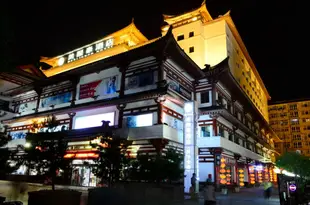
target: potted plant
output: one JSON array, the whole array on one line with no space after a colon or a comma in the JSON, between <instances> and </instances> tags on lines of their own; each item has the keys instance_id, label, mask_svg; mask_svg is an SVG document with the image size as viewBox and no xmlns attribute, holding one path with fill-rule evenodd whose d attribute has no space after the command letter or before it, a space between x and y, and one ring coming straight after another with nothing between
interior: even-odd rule
<instances>
[{"instance_id":1,"label":"potted plant","mask_svg":"<svg viewBox=\"0 0 310 205\"><path fill-rule=\"evenodd\" d=\"M236 193L240 192L240 188L238 184L236 183L234 183L233 186L233 191Z\"/></svg>"},{"instance_id":2,"label":"potted plant","mask_svg":"<svg viewBox=\"0 0 310 205\"><path fill-rule=\"evenodd\" d=\"M226 195L227 195L228 191L228 189L227 185L222 184L220 187L221 189L221 194Z\"/></svg>"}]
</instances>

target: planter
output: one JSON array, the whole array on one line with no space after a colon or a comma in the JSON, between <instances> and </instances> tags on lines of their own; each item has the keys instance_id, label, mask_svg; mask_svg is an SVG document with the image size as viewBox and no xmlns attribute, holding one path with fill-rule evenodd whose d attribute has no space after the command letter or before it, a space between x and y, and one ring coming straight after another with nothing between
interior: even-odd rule
<instances>
[{"instance_id":1,"label":"planter","mask_svg":"<svg viewBox=\"0 0 310 205\"><path fill-rule=\"evenodd\" d=\"M236 193L240 192L240 187L234 187L234 192Z\"/></svg>"},{"instance_id":2,"label":"planter","mask_svg":"<svg viewBox=\"0 0 310 205\"><path fill-rule=\"evenodd\" d=\"M43 205L41 204L48 205L80 205L81 192L70 190L54 190L56 191L50 190L41 190L39 191L29 192L28 205Z\"/></svg>"},{"instance_id":3,"label":"planter","mask_svg":"<svg viewBox=\"0 0 310 205\"><path fill-rule=\"evenodd\" d=\"M222 187L221 192L223 195L227 195L228 191L228 189L227 188L223 188Z\"/></svg>"},{"instance_id":4,"label":"planter","mask_svg":"<svg viewBox=\"0 0 310 205\"><path fill-rule=\"evenodd\" d=\"M146 205L144 204L153 205L162 205L183 202L184 198L184 190L183 185L178 186L162 184L143 183L139 183L131 182L129 183L124 183L116 185L112 188L108 187L102 187L89 189L88 201L88 205L95 205L100 204L103 200L105 205L122 205L126 204L133 205Z\"/></svg>"}]
</instances>

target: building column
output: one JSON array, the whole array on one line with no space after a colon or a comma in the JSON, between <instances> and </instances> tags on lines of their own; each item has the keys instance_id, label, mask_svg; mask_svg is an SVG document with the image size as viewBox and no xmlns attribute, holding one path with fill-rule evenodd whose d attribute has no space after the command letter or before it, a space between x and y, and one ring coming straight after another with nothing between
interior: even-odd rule
<instances>
[{"instance_id":1,"label":"building column","mask_svg":"<svg viewBox=\"0 0 310 205\"><path fill-rule=\"evenodd\" d=\"M76 114L75 112L70 112L72 113L68 113L70 120L69 126L69 130L72 130L73 126L73 119Z\"/></svg>"},{"instance_id":2,"label":"building column","mask_svg":"<svg viewBox=\"0 0 310 205\"><path fill-rule=\"evenodd\" d=\"M213 134L213 136L218 136L217 122L217 118L220 116L217 114L210 114L210 116L212 119Z\"/></svg>"},{"instance_id":3,"label":"building column","mask_svg":"<svg viewBox=\"0 0 310 205\"><path fill-rule=\"evenodd\" d=\"M126 75L126 71L128 67L128 63L126 62L124 63L123 63L118 66L119 70L119 71L121 74L120 87L119 94L119 98L120 98L124 97L125 85Z\"/></svg>"},{"instance_id":4,"label":"building column","mask_svg":"<svg viewBox=\"0 0 310 205\"><path fill-rule=\"evenodd\" d=\"M211 83L212 85L212 90L211 88L212 96L211 94L212 98L212 106L216 106L216 84L217 82L213 80Z\"/></svg>"},{"instance_id":5,"label":"building column","mask_svg":"<svg viewBox=\"0 0 310 205\"><path fill-rule=\"evenodd\" d=\"M80 80L80 77L76 77L72 79L71 80L73 89L72 92L71 106L74 106L75 104L77 92L77 87Z\"/></svg>"},{"instance_id":6,"label":"building column","mask_svg":"<svg viewBox=\"0 0 310 205\"><path fill-rule=\"evenodd\" d=\"M158 98L154 99L157 104L158 107L157 112L158 117L157 122L157 124L163 124L163 105L165 101L166 100L164 96L159 96L161 97L156 97Z\"/></svg>"},{"instance_id":7,"label":"building column","mask_svg":"<svg viewBox=\"0 0 310 205\"><path fill-rule=\"evenodd\" d=\"M38 96L38 98L36 104L35 112L37 113L39 110L41 96L43 89L40 87L35 87L35 89L34 89Z\"/></svg>"},{"instance_id":8,"label":"building column","mask_svg":"<svg viewBox=\"0 0 310 205\"><path fill-rule=\"evenodd\" d=\"M123 126L123 120L124 114L123 116L123 111L126 106L126 104L121 104L117 105L117 107L118 111L119 109L118 124L118 128L122 128Z\"/></svg>"}]
</instances>

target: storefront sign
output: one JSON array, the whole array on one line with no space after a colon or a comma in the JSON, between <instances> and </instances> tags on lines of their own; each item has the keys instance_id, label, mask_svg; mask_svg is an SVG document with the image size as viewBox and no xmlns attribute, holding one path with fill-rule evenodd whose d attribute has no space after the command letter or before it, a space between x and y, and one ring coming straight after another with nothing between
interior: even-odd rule
<instances>
[{"instance_id":1,"label":"storefront sign","mask_svg":"<svg viewBox=\"0 0 310 205\"><path fill-rule=\"evenodd\" d=\"M109 39L94 43L86 47L80 49L76 51L70 53L63 56L58 59L58 66L61 66L67 63L69 63L80 59L94 54L100 52L109 48L113 47L114 41L114 40L115 39L111 38Z\"/></svg>"},{"instance_id":2,"label":"storefront sign","mask_svg":"<svg viewBox=\"0 0 310 205\"><path fill-rule=\"evenodd\" d=\"M199 178L198 173L199 175L198 164L198 150L196 145L195 126L195 105L193 101L190 102L186 102L184 105L184 158L184 165L185 173L184 173L186 177L184 181L184 186L185 190L184 191L188 193L190 189L191 185L191 178L194 172L196 175L197 179Z\"/></svg>"}]
</instances>

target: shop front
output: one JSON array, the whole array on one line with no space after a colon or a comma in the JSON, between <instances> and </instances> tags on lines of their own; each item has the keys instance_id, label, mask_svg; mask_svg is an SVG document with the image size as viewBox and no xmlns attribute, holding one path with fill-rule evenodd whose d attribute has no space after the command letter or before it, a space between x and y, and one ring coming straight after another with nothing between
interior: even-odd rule
<instances>
[{"instance_id":1,"label":"shop front","mask_svg":"<svg viewBox=\"0 0 310 205\"><path fill-rule=\"evenodd\" d=\"M65 158L69 158L73 159L72 162L71 184L71 185L75 186L96 187L99 182L98 178L94 175L93 171L95 164L95 163L94 159L98 158L99 154L93 151L88 151L90 152L68 152L65 156Z\"/></svg>"},{"instance_id":2,"label":"shop front","mask_svg":"<svg viewBox=\"0 0 310 205\"><path fill-rule=\"evenodd\" d=\"M219 173L216 173L220 175L219 180L219 184L224 185L231 185L235 183L236 181L236 160L227 156L223 156L222 154L220 161L220 164Z\"/></svg>"}]
</instances>

